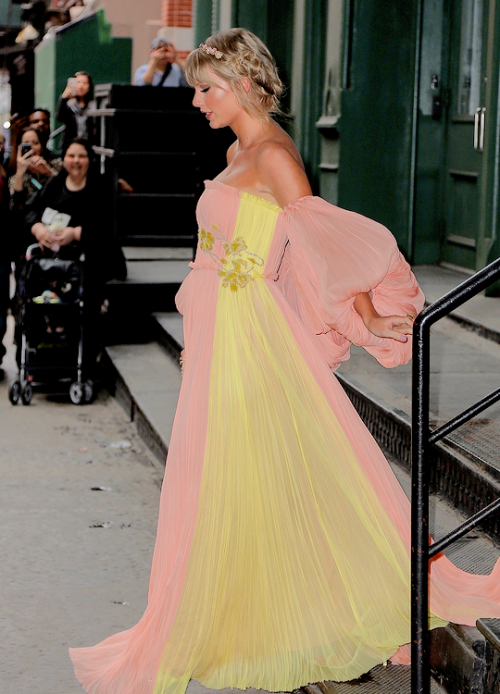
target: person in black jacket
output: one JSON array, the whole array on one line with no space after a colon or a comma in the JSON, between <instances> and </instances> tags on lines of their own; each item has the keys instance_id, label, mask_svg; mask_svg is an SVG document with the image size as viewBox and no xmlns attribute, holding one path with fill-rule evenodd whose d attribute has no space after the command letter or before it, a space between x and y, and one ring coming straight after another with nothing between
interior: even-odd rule
<instances>
[{"instance_id":1,"label":"person in black jacket","mask_svg":"<svg viewBox=\"0 0 500 694\"><path fill-rule=\"evenodd\" d=\"M66 126L62 139L62 151L64 152L71 141L77 137L86 137L92 145L94 142L94 119L88 116L88 111L96 106L93 100L94 90L92 78L87 72L77 71L73 77L69 79L66 87L58 102L56 118Z\"/></svg>"},{"instance_id":2,"label":"person in black jacket","mask_svg":"<svg viewBox=\"0 0 500 694\"><path fill-rule=\"evenodd\" d=\"M92 154L88 140L76 137L69 145L64 155L62 171L48 182L29 204L25 220L26 233L32 235L32 243L35 239L43 250L64 253L64 248L70 244L79 246L85 252L84 279L84 328L87 364L91 365L95 361L99 348L99 332L97 328L103 298L105 281L117 274L112 262L116 257L112 232L112 198L106 180L91 166ZM70 219L68 226L56 233L48 229L42 221L43 213L48 208L69 215Z\"/></svg>"}]
</instances>

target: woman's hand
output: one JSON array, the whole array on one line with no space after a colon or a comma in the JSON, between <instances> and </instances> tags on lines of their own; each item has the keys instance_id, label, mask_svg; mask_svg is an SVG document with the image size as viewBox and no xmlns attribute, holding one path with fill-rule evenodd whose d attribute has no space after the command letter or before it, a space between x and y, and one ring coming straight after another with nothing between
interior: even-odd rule
<instances>
[{"instance_id":1,"label":"woman's hand","mask_svg":"<svg viewBox=\"0 0 500 694\"><path fill-rule=\"evenodd\" d=\"M54 242L61 247L66 246L75 241L79 242L81 239L82 226L74 227L68 226L63 230L53 235L53 242Z\"/></svg>"},{"instance_id":2,"label":"woman's hand","mask_svg":"<svg viewBox=\"0 0 500 694\"><path fill-rule=\"evenodd\" d=\"M44 158L40 156L32 156L29 165L29 169L34 173L44 175L55 175L55 172Z\"/></svg>"},{"instance_id":3,"label":"woman's hand","mask_svg":"<svg viewBox=\"0 0 500 694\"><path fill-rule=\"evenodd\" d=\"M44 224L39 221L32 226L31 232L36 239L41 249L43 250L46 248L51 249L54 242L54 234L50 232Z\"/></svg>"},{"instance_id":4,"label":"woman's hand","mask_svg":"<svg viewBox=\"0 0 500 694\"><path fill-rule=\"evenodd\" d=\"M17 162L16 174L22 177L26 172L30 166L32 162L34 152L31 150L26 153L27 154L22 155L20 146L18 149L16 162Z\"/></svg>"},{"instance_id":5,"label":"woman's hand","mask_svg":"<svg viewBox=\"0 0 500 694\"><path fill-rule=\"evenodd\" d=\"M364 320L365 325L369 331L377 337L388 338L403 342L407 342L407 335L411 335L413 330L413 317L407 316L382 316L378 315Z\"/></svg>"},{"instance_id":6,"label":"woman's hand","mask_svg":"<svg viewBox=\"0 0 500 694\"><path fill-rule=\"evenodd\" d=\"M54 246L58 247L66 246L75 241L79 242L81 239L82 227L67 227L60 232L55 234L48 229L43 223L35 223L32 228L32 234L34 235L42 249L47 248L53 250L55 250Z\"/></svg>"},{"instance_id":7,"label":"woman's hand","mask_svg":"<svg viewBox=\"0 0 500 694\"><path fill-rule=\"evenodd\" d=\"M182 375L184 371L184 367L185 349L181 350L179 358L179 361L181 373Z\"/></svg>"},{"instance_id":8,"label":"woman's hand","mask_svg":"<svg viewBox=\"0 0 500 694\"><path fill-rule=\"evenodd\" d=\"M74 86L70 83L68 83L64 90L62 94L62 98L67 99L71 99L74 95Z\"/></svg>"},{"instance_id":9,"label":"woman's hand","mask_svg":"<svg viewBox=\"0 0 500 694\"><path fill-rule=\"evenodd\" d=\"M378 337L392 339L403 342L407 342L407 335L411 335L413 330L414 316L380 316L375 309L369 293L362 293L357 296L354 302L354 308L362 319L367 329L374 335Z\"/></svg>"}]
</instances>

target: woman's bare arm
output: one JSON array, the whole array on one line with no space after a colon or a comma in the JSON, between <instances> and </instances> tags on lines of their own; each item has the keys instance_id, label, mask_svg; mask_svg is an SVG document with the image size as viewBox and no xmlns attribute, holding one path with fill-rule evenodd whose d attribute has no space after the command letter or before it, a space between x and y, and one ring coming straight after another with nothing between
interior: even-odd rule
<instances>
[{"instance_id":1,"label":"woman's bare arm","mask_svg":"<svg viewBox=\"0 0 500 694\"><path fill-rule=\"evenodd\" d=\"M377 312L374 307L369 293L362 293L357 295L354 304L354 308L361 317L365 325L370 332L378 337L394 339L403 342L407 341L407 335L412 335L414 316L380 316Z\"/></svg>"}]
</instances>

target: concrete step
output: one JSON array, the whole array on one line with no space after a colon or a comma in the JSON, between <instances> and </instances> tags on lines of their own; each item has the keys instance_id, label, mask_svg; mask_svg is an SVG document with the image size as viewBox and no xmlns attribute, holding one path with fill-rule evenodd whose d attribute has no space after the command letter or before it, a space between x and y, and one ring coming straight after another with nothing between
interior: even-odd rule
<instances>
[{"instance_id":1,"label":"concrete step","mask_svg":"<svg viewBox=\"0 0 500 694\"><path fill-rule=\"evenodd\" d=\"M116 303L128 310L139 308L148 313L157 310L175 310L173 299L181 283L189 273L188 260L136 260L127 262L127 280L113 280L108 283L108 292L111 303Z\"/></svg>"},{"instance_id":2,"label":"concrete step","mask_svg":"<svg viewBox=\"0 0 500 694\"><path fill-rule=\"evenodd\" d=\"M452 312L450 318L465 328L495 342L500 343L500 299L495 297L488 297L480 294ZM459 268L428 266L415 266L413 270L424 292L428 305L453 289L472 274Z\"/></svg>"},{"instance_id":3,"label":"concrete step","mask_svg":"<svg viewBox=\"0 0 500 694\"><path fill-rule=\"evenodd\" d=\"M360 679L353 682L340 683L332 682L321 682L317 684L305 686L291 693L294 694L411 694L410 679L410 668L403 666L389 665L385 667L376 667L367 675ZM241 690L228 689L216 690L206 688L192 679L185 694L235 694ZM431 694L446 694L444 690L432 679L431 686ZM245 694L266 694L261 690L249 689L245 690ZM287 694L282 692L276 694Z\"/></svg>"},{"instance_id":4,"label":"concrete step","mask_svg":"<svg viewBox=\"0 0 500 694\"><path fill-rule=\"evenodd\" d=\"M181 261L191 261L194 255L194 251L192 248L158 247L128 246L124 246L122 249L127 262L140 261L170 261L174 260Z\"/></svg>"},{"instance_id":5,"label":"concrete step","mask_svg":"<svg viewBox=\"0 0 500 694\"><path fill-rule=\"evenodd\" d=\"M110 393L117 399L129 415L131 420L136 422L139 434L161 463L164 465L168 449L181 381L181 375L177 364L157 342L150 342L141 344L107 346L103 356L103 364L105 376L105 384Z\"/></svg>"},{"instance_id":6,"label":"concrete step","mask_svg":"<svg viewBox=\"0 0 500 694\"><path fill-rule=\"evenodd\" d=\"M411 694L411 672L409 667L390 664L386 667L378 666L361 678L352 682L339 683L335 682L323 682L301 688L300 692L304 694ZM435 680L431 678L431 694L445 694L446 690L441 687ZM464 690L455 690L454 694L458 694Z\"/></svg>"},{"instance_id":7,"label":"concrete step","mask_svg":"<svg viewBox=\"0 0 500 694\"><path fill-rule=\"evenodd\" d=\"M484 690L483 694L497 694L500 690L500 619L484 619L478 621L478 627L480 631L486 638L485 658L487 667L487 672L484 685Z\"/></svg>"},{"instance_id":8,"label":"concrete step","mask_svg":"<svg viewBox=\"0 0 500 694\"><path fill-rule=\"evenodd\" d=\"M126 248L128 277L125 281L113 280L107 284L107 294L109 301L109 310L107 315L105 340L106 344L124 344L149 340L150 316L153 311L175 311L175 296L181 283L189 272L188 264L192 256L192 249L170 249Z\"/></svg>"},{"instance_id":9,"label":"concrete step","mask_svg":"<svg viewBox=\"0 0 500 694\"><path fill-rule=\"evenodd\" d=\"M112 376L116 395L129 412L132 419L136 419L142 436L160 460L164 461L170 435L180 381L178 358L183 345L182 318L178 313L158 313L153 316L153 333L157 341L142 345L126 345L108 348L106 353L107 369ZM487 674L486 652L490 643L491 661L496 651L483 632L493 620L483 620L485 626L482 634L478 629L453 625L433 631L431 643L431 666L435 677L449 694L461 692L473 694L487 694L484 685ZM344 694L350 691L366 694L387 692L410 693L409 668L392 666L374 670L366 679L353 683L323 683L316 685L323 694ZM500 554L499 548L482 532L474 531L446 551L447 555L461 569L477 573L489 573ZM431 499L430 528L435 538L439 539L464 520L463 515L449 504L442 494L434 494ZM410 477L399 455L384 445L384 451L408 496L410 491ZM405 395L399 392L398 406L405 406ZM394 428L391 441L396 442L401 430ZM451 460L456 453L451 448L449 454ZM438 692L439 688L434 681L433 691ZM377 419L378 415L372 412L372 419Z\"/></svg>"}]
</instances>

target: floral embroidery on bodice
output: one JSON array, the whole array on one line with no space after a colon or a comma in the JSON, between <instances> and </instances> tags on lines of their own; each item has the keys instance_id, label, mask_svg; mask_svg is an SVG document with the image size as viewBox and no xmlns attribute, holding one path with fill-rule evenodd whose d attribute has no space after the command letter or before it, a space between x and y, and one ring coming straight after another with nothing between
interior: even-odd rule
<instances>
[{"instance_id":1,"label":"floral embroidery on bodice","mask_svg":"<svg viewBox=\"0 0 500 694\"><path fill-rule=\"evenodd\" d=\"M252 273L255 268L264 266L264 259L249 251L241 235L229 243L216 224L212 223L213 233L205 231L204 227L199 230L200 247L203 252L208 253L220 268L218 274L222 279L222 286L235 291L246 286L253 277ZM224 256L220 258L212 251L215 239L226 241L222 245Z\"/></svg>"},{"instance_id":2,"label":"floral embroidery on bodice","mask_svg":"<svg viewBox=\"0 0 500 694\"><path fill-rule=\"evenodd\" d=\"M190 266L194 269L214 270L221 279L221 286L230 289L234 292L249 285L250 280L266 278L274 280L286 241L281 224L277 224L282 209L267 200L216 181L205 181L206 190L200 199L197 210L198 226L198 245L195 260Z\"/></svg>"}]
</instances>

